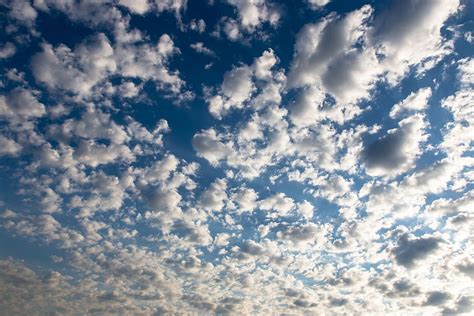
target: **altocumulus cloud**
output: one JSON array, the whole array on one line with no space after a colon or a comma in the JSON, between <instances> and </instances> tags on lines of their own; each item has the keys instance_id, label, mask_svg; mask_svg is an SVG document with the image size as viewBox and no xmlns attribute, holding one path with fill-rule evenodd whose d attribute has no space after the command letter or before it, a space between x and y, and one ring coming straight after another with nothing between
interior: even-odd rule
<instances>
[{"instance_id":1,"label":"altocumulus cloud","mask_svg":"<svg viewBox=\"0 0 474 316\"><path fill-rule=\"evenodd\" d=\"M474 249L472 243L474 192L474 84L474 48L470 28L474 7L469 0L393 0L348 2L341 0L217 0L213 1L141 0L67 1L61 0L0 0L0 209L0 315L98 314L155 315L392 314L470 314L473 308Z\"/></svg>"}]
</instances>

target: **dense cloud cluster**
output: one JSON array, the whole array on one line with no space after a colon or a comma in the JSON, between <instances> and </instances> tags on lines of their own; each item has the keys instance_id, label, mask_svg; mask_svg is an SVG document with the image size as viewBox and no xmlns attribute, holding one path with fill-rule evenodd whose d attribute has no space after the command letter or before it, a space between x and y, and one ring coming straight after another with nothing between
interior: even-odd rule
<instances>
[{"instance_id":1,"label":"dense cloud cluster","mask_svg":"<svg viewBox=\"0 0 474 316\"><path fill-rule=\"evenodd\" d=\"M0 315L111 314L123 315L222 314L469 314L473 311L474 247L473 243L474 173L474 45L469 27L474 8L468 0L386 0L357 6L338 0L305 0L293 5L278 0L215 0L199 4L184 0L134 0L78 1L56 0L0 0L0 185L0 267Z\"/></svg>"}]
</instances>

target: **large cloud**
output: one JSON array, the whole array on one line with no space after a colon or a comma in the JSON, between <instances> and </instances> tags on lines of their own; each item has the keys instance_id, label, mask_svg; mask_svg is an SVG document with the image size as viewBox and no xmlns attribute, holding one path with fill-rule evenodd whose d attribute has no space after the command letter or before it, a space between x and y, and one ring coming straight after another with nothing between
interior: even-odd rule
<instances>
[{"instance_id":1,"label":"large cloud","mask_svg":"<svg viewBox=\"0 0 474 316\"><path fill-rule=\"evenodd\" d=\"M365 6L342 17L333 14L314 24L308 24L299 32L295 45L295 53L288 81L289 87L312 85L322 89L335 97L337 102L346 103L355 102L369 96L369 92L380 78L385 77L391 85L397 83L406 73L411 65L419 65L419 71L430 67L451 49L441 36L441 28L450 15L457 12L459 1L442 0L429 2L410 0L409 3L394 1L389 8L375 16L374 25L368 24L374 13L370 6Z\"/></svg>"}]
</instances>

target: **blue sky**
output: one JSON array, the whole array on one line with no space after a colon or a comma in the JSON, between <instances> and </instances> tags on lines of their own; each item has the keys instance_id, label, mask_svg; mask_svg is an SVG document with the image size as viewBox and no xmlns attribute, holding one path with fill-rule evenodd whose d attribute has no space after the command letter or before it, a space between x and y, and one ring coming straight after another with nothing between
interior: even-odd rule
<instances>
[{"instance_id":1,"label":"blue sky","mask_svg":"<svg viewBox=\"0 0 474 316\"><path fill-rule=\"evenodd\" d=\"M474 196L473 107L474 102L473 7L469 0L400 0L366 1L318 0L285 1L269 0L120 0L114 1L0 0L0 314L72 314L164 315L173 314L221 315L314 314L468 314L473 308L474 253L472 241Z\"/></svg>"}]
</instances>

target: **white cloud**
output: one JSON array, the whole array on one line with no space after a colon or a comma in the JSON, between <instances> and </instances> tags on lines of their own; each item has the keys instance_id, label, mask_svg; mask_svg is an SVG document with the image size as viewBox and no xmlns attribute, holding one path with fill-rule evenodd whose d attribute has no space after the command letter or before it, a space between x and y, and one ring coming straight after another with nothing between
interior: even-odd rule
<instances>
[{"instance_id":1,"label":"white cloud","mask_svg":"<svg viewBox=\"0 0 474 316\"><path fill-rule=\"evenodd\" d=\"M291 105L290 109L290 118L293 124L304 127L315 123L323 119L327 118L330 114L319 110L323 105L325 97L324 93L320 90L313 88L307 88L304 92L300 93L298 97L295 102Z\"/></svg>"},{"instance_id":2,"label":"white cloud","mask_svg":"<svg viewBox=\"0 0 474 316\"><path fill-rule=\"evenodd\" d=\"M302 202L297 204L297 210L299 214L305 218L305 219L310 220L313 218L314 212L314 206L309 202L305 200Z\"/></svg>"},{"instance_id":3,"label":"white cloud","mask_svg":"<svg viewBox=\"0 0 474 316\"><path fill-rule=\"evenodd\" d=\"M283 193L277 193L273 195L264 199L259 202L259 208L266 211L276 211L276 216L286 216L293 210L295 205L293 199L287 196ZM273 216L273 213L268 216Z\"/></svg>"},{"instance_id":4,"label":"white cloud","mask_svg":"<svg viewBox=\"0 0 474 316\"><path fill-rule=\"evenodd\" d=\"M22 150L22 146L13 140L6 137L2 135L0 135L0 156L7 155L11 156L15 156L19 154Z\"/></svg>"},{"instance_id":5,"label":"white cloud","mask_svg":"<svg viewBox=\"0 0 474 316\"><path fill-rule=\"evenodd\" d=\"M16 52L16 48L14 44L10 42L7 42L1 46L0 51L0 59L6 59L12 57Z\"/></svg>"},{"instance_id":6,"label":"white cloud","mask_svg":"<svg viewBox=\"0 0 474 316\"><path fill-rule=\"evenodd\" d=\"M213 51L206 47L204 45L202 42L197 42L195 43L190 45L190 47L194 49L197 53L199 53L210 56L216 56L216 55Z\"/></svg>"},{"instance_id":7,"label":"white cloud","mask_svg":"<svg viewBox=\"0 0 474 316\"><path fill-rule=\"evenodd\" d=\"M320 228L316 224L312 223L308 223L298 227L291 226L279 233L280 238L289 240L296 244L303 242L309 242L318 240Z\"/></svg>"},{"instance_id":8,"label":"white cloud","mask_svg":"<svg viewBox=\"0 0 474 316\"><path fill-rule=\"evenodd\" d=\"M322 7L328 4L331 0L307 0L311 7L315 9Z\"/></svg>"},{"instance_id":9,"label":"white cloud","mask_svg":"<svg viewBox=\"0 0 474 316\"><path fill-rule=\"evenodd\" d=\"M409 66L419 65L419 71L425 70L432 66L451 50L449 43L444 43L439 31L447 18L458 10L459 1L438 0L431 2L410 1L410 5L395 0L391 7L376 16L373 27L367 22L373 17L373 9L367 5L342 17L332 15L315 24L308 24L298 33L295 48L295 54L289 76L288 83L290 88L311 85L329 92L340 103L352 103L368 97L370 91L378 80L384 77L392 84L397 83L408 71Z\"/></svg>"},{"instance_id":10,"label":"white cloud","mask_svg":"<svg viewBox=\"0 0 474 316\"><path fill-rule=\"evenodd\" d=\"M36 80L45 85L51 90L69 91L84 97L90 97L95 88L109 81L112 75L137 78L143 81L153 80L159 88L166 89L174 93L180 91L184 83L179 77L178 72L172 72L167 67L168 59L178 52L168 34L161 35L157 43L153 44L145 43L137 45L135 40L116 39L118 43L113 47L106 35L99 33L76 46L73 50L62 44L55 48L49 44L42 44L43 51L32 57L32 69ZM123 91L124 87L120 86L121 91L129 96L137 93L135 92L129 93L130 89Z\"/></svg>"},{"instance_id":11,"label":"white cloud","mask_svg":"<svg viewBox=\"0 0 474 316\"><path fill-rule=\"evenodd\" d=\"M254 88L251 78L252 74L252 70L248 67L244 66L242 67L235 68L224 75L224 79L221 86L222 95L215 96L209 99L209 112L217 118L221 118L228 110L234 107L240 108L247 99L249 99Z\"/></svg>"},{"instance_id":12,"label":"white cloud","mask_svg":"<svg viewBox=\"0 0 474 316\"><path fill-rule=\"evenodd\" d=\"M34 56L32 60L32 69L36 80L41 83L46 85L49 89L56 89L70 91L74 93L86 95L90 94L94 86L106 78L110 74L115 71L117 66L113 56L114 52L108 39L104 34L99 34L88 41L77 46L75 50L73 51L64 45L60 45L55 49L49 44L42 44L42 51Z\"/></svg>"},{"instance_id":13,"label":"white cloud","mask_svg":"<svg viewBox=\"0 0 474 316\"><path fill-rule=\"evenodd\" d=\"M466 193L458 199L443 199L445 198L438 199L432 202L427 209L427 212L440 213L443 215L446 214L452 216L462 213L468 214L474 206L474 190Z\"/></svg>"},{"instance_id":14,"label":"white cloud","mask_svg":"<svg viewBox=\"0 0 474 316\"><path fill-rule=\"evenodd\" d=\"M402 113L417 111L422 111L428 107L428 101L432 94L431 88L427 87L429 88L424 88L412 93L407 97L403 100L393 106L390 112L390 117L395 118L400 117Z\"/></svg>"},{"instance_id":15,"label":"white cloud","mask_svg":"<svg viewBox=\"0 0 474 316\"><path fill-rule=\"evenodd\" d=\"M210 185L201 195L199 202L201 206L207 210L212 211L221 211L224 206L227 199L226 188L227 190L227 182L223 179L218 179L211 183Z\"/></svg>"},{"instance_id":16,"label":"white cloud","mask_svg":"<svg viewBox=\"0 0 474 316\"><path fill-rule=\"evenodd\" d=\"M192 144L194 149L196 150L198 156L203 158L209 161L213 165L217 165L220 160L224 159L230 155L232 151L230 147L221 142L219 137L214 129L209 129L200 132L193 136Z\"/></svg>"},{"instance_id":17,"label":"white cloud","mask_svg":"<svg viewBox=\"0 0 474 316\"><path fill-rule=\"evenodd\" d=\"M259 57L255 59L253 65L244 65L236 67L224 74L224 78L217 95L209 96L207 98L210 113L217 118L220 119L229 112L232 108L243 108L251 105L254 109L259 110L271 104L279 104L281 99L281 95L284 82L286 78L283 72L274 71L273 68L278 63L278 59L272 49L268 49Z\"/></svg>"},{"instance_id":18,"label":"white cloud","mask_svg":"<svg viewBox=\"0 0 474 316\"><path fill-rule=\"evenodd\" d=\"M9 16L21 23L31 27L35 25L34 24L38 15L37 11L31 5L29 1L25 0L21 0L17 1L13 1L8 3L9 11Z\"/></svg>"},{"instance_id":19,"label":"white cloud","mask_svg":"<svg viewBox=\"0 0 474 316\"><path fill-rule=\"evenodd\" d=\"M38 101L36 91L23 88L16 88L4 95L0 95L0 117L4 117L13 123L18 123L27 120L41 117L46 114L46 109L44 105Z\"/></svg>"},{"instance_id":20,"label":"white cloud","mask_svg":"<svg viewBox=\"0 0 474 316\"><path fill-rule=\"evenodd\" d=\"M264 53L260 57L255 60L255 76L259 79L263 79L270 78L272 75L271 68L272 68L277 64L278 60L274 53L275 52L271 49L264 51Z\"/></svg>"},{"instance_id":21,"label":"white cloud","mask_svg":"<svg viewBox=\"0 0 474 316\"><path fill-rule=\"evenodd\" d=\"M243 187L239 189L236 193L232 194L231 199L232 201L238 205L238 213L248 212L252 212L257 206L258 193L255 190Z\"/></svg>"},{"instance_id":22,"label":"white cloud","mask_svg":"<svg viewBox=\"0 0 474 316\"><path fill-rule=\"evenodd\" d=\"M251 31L259 27L261 23L267 22L271 25L275 25L280 18L280 14L277 9L272 6L268 4L266 0L227 0L228 3L232 5L237 9L239 16L239 21L242 28L246 31Z\"/></svg>"},{"instance_id":23,"label":"white cloud","mask_svg":"<svg viewBox=\"0 0 474 316\"><path fill-rule=\"evenodd\" d=\"M295 48L295 54L288 80L289 87L296 87L310 85L323 88L332 94L339 102L354 102L361 98L367 97L368 91L372 86L378 71L375 53L369 46L360 51L353 47L358 42L363 41L368 27L366 23L372 14L371 6L365 6L360 9L350 13L343 18L329 17L316 24L308 24L298 33Z\"/></svg>"},{"instance_id":24,"label":"white cloud","mask_svg":"<svg viewBox=\"0 0 474 316\"><path fill-rule=\"evenodd\" d=\"M119 0L119 4L126 7L128 9L133 13L142 15L143 14L149 11L150 7L148 0Z\"/></svg>"},{"instance_id":25,"label":"white cloud","mask_svg":"<svg viewBox=\"0 0 474 316\"><path fill-rule=\"evenodd\" d=\"M197 32L202 33L204 32L206 28L206 24L204 20L202 19L196 20L194 19L190 21L189 27L190 29Z\"/></svg>"},{"instance_id":26,"label":"white cloud","mask_svg":"<svg viewBox=\"0 0 474 316\"><path fill-rule=\"evenodd\" d=\"M150 207L159 211L167 212L171 212L175 210L178 206L181 200L181 195L173 190L169 190L155 189L150 192L145 194L145 198Z\"/></svg>"},{"instance_id":27,"label":"white cloud","mask_svg":"<svg viewBox=\"0 0 474 316\"><path fill-rule=\"evenodd\" d=\"M429 59L435 59L446 53L446 50L450 50L449 43L445 43L440 33L443 25L450 15L454 14L459 8L459 0L438 0L426 2L413 0L410 0L408 4L401 1L395 1L382 13L376 17L374 21L375 25L372 36L375 43L380 45L379 51L386 57L382 62L384 68L388 70L388 78L390 82L394 82L398 81L400 77L404 75L410 65L415 65Z\"/></svg>"}]
</instances>

